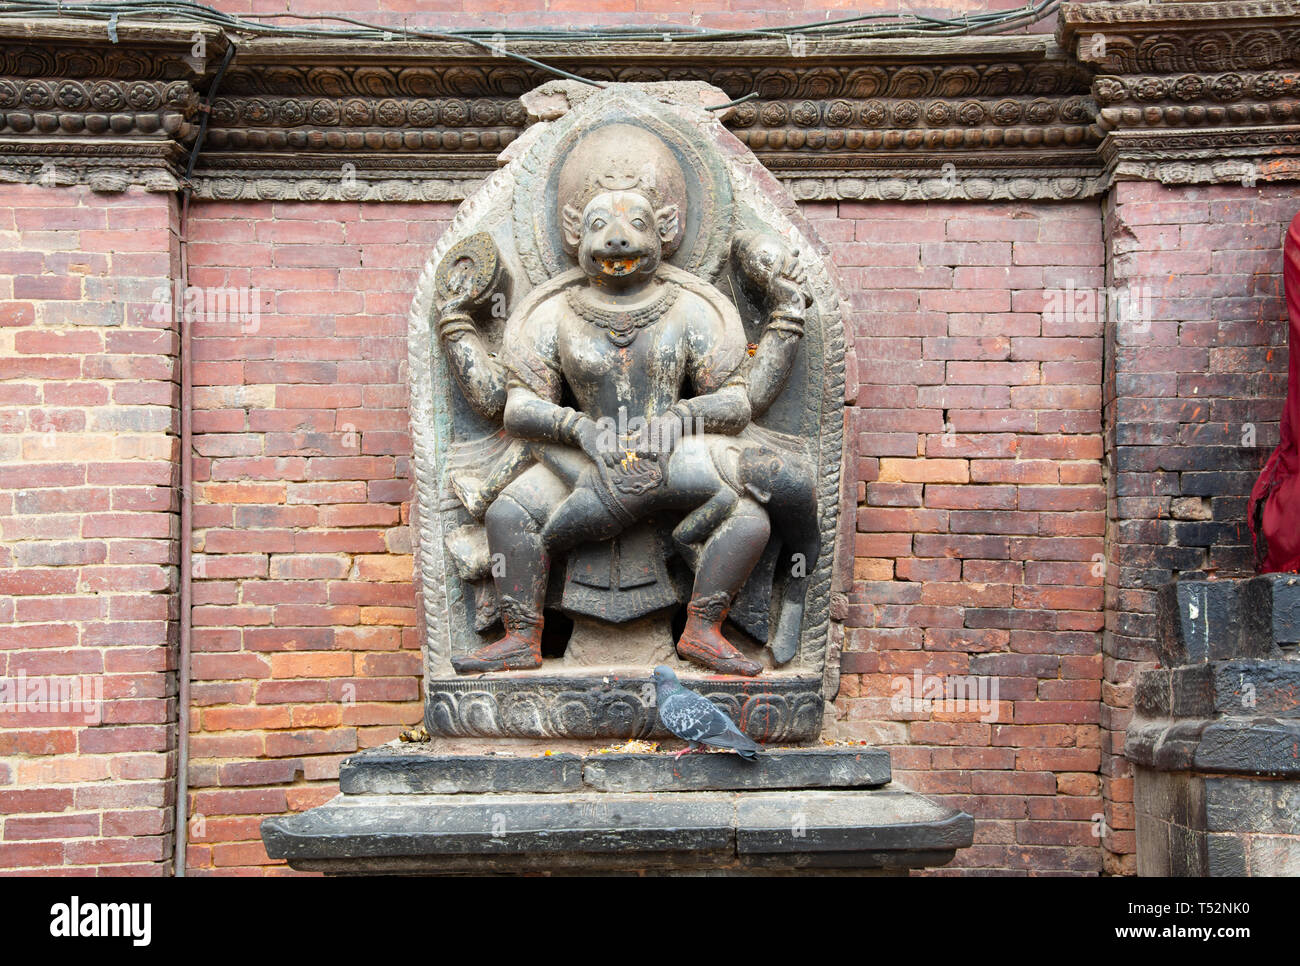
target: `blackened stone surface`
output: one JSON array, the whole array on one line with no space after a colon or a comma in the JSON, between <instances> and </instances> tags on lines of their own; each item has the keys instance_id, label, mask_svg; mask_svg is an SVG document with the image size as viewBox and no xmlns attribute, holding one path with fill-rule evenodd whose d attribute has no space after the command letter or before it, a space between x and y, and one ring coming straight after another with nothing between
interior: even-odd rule
<instances>
[{"instance_id":1,"label":"blackened stone surface","mask_svg":"<svg viewBox=\"0 0 1300 966\"><path fill-rule=\"evenodd\" d=\"M1208 777L1189 771L1156 771L1139 765L1135 770L1135 810L1139 875L1150 876L1184 875L1203 876L1300 876L1300 780L1276 780L1224 776Z\"/></svg>"},{"instance_id":2,"label":"blackened stone surface","mask_svg":"<svg viewBox=\"0 0 1300 966\"><path fill-rule=\"evenodd\" d=\"M1160 589L1157 608L1158 622L1157 650L1162 663L1171 667L1242 657L1279 657L1280 651L1273 639L1273 579L1263 577L1246 580L1183 580L1167 584Z\"/></svg>"},{"instance_id":3,"label":"blackened stone surface","mask_svg":"<svg viewBox=\"0 0 1300 966\"><path fill-rule=\"evenodd\" d=\"M1167 666L1140 673L1134 695L1135 716L1128 724L1124 753L1135 766L1134 807L1140 875L1300 875L1300 665L1293 642L1300 636L1300 576L1267 575L1241 580L1184 580L1160 590L1158 655Z\"/></svg>"},{"instance_id":4,"label":"blackened stone surface","mask_svg":"<svg viewBox=\"0 0 1300 966\"><path fill-rule=\"evenodd\" d=\"M970 816L930 802L900 788L806 792L581 793L570 795L343 795L309 812L266 820L261 828L269 856L287 859L293 867L340 873L466 873L686 871L794 871L815 867L849 870L897 870L944 863L974 839Z\"/></svg>"},{"instance_id":5,"label":"blackened stone surface","mask_svg":"<svg viewBox=\"0 0 1300 966\"><path fill-rule=\"evenodd\" d=\"M1215 877L1242 877L1248 874L1246 859L1246 842L1241 836L1228 834L1207 834L1206 838L1208 867L1206 874Z\"/></svg>"},{"instance_id":6,"label":"blackened stone surface","mask_svg":"<svg viewBox=\"0 0 1300 966\"><path fill-rule=\"evenodd\" d=\"M973 841L973 818L899 789L889 789L874 793L870 803L872 822L863 823L864 801L859 795L813 792L796 795L769 793L748 794L739 800L737 819L737 849L742 853L841 852L855 851L960 848Z\"/></svg>"},{"instance_id":7,"label":"blackened stone surface","mask_svg":"<svg viewBox=\"0 0 1300 966\"><path fill-rule=\"evenodd\" d=\"M1163 771L1195 770L1268 776L1300 776L1300 720L1255 718L1135 720L1130 725L1125 745L1125 755L1134 762Z\"/></svg>"},{"instance_id":8,"label":"blackened stone surface","mask_svg":"<svg viewBox=\"0 0 1300 966\"><path fill-rule=\"evenodd\" d=\"M1284 644L1295 644L1300 641L1300 576L1292 574L1277 574L1266 578L1273 582L1273 632L1275 641Z\"/></svg>"},{"instance_id":9,"label":"blackened stone surface","mask_svg":"<svg viewBox=\"0 0 1300 966\"><path fill-rule=\"evenodd\" d=\"M613 754L589 756L583 763L583 782L594 789L613 792L692 790L853 788L882 786L890 781L891 771L888 750L871 748L848 750L828 748L806 750L765 752L752 762L733 754L718 753L686 755L679 759L664 755Z\"/></svg>"},{"instance_id":10,"label":"blackened stone surface","mask_svg":"<svg viewBox=\"0 0 1300 966\"><path fill-rule=\"evenodd\" d=\"M1221 832L1243 831L1300 835L1300 782L1284 781L1254 781L1249 779L1216 777L1204 779L1204 800L1206 827L1211 831Z\"/></svg>"},{"instance_id":11,"label":"blackened stone surface","mask_svg":"<svg viewBox=\"0 0 1300 966\"><path fill-rule=\"evenodd\" d=\"M474 755L445 754L410 744L373 748L343 760L339 783L344 794L470 794L494 792L567 793L583 790L613 792L688 791L721 791L747 789L805 789L878 787L889 783L891 774L887 749L829 747L764 751L754 762L723 752L686 755L611 753L518 756L506 754Z\"/></svg>"},{"instance_id":12,"label":"blackened stone surface","mask_svg":"<svg viewBox=\"0 0 1300 966\"><path fill-rule=\"evenodd\" d=\"M323 806L299 815L265 821L264 840L277 857L355 857L427 855L502 855L543 852L712 851L729 849L734 841L732 804L725 795L615 797L600 795L512 795L340 796Z\"/></svg>"},{"instance_id":13,"label":"blackened stone surface","mask_svg":"<svg viewBox=\"0 0 1300 966\"><path fill-rule=\"evenodd\" d=\"M1300 720L1283 720L1252 719L1245 722L1229 720L1218 721L1206 726L1196 750L1193 763L1198 770L1232 772L1267 775L1300 775Z\"/></svg>"},{"instance_id":14,"label":"blackened stone surface","mask_svg":"<svg viewBox=\"0 0 1300 966\"><path fill-rule=\"evenodd\" d=\"M1300 661L1233 660L1178 668L1145 671L1139 677L1135 693L1135 706L1140 714L1149 717L1197 717L1257 715L1300 716Z\"/></svg>"},{"instance_id":15,"label":"blackened stone surface","mask_svg":"<svg viewBox=\"0 0 1300 966\"><path fill-rule=\"evenodd\" d=\"M523 672L468 679L426 679L425 724L430 735L445 737L485 737L572 738L609 740L665 738L670 736L659 724L654 704L654 689L651 677L572 677L544 676ZM766 676L752 679L683 677L682 685L708 698L749 736L762 743L795 743L813 740L820 734L823 717L822 678Z\"/></svg>"},{"instance_id":16,"label":"blackened stone surface","mask_svg":"<svg viewBox=\"0 0 1300 966\"><path fill-rule=\"evenodd\" d=\"M340 789L345 794L373 793L377 794L523 792L564 792L581 790L582 784L582 758L572 754L532 757L510 757L490 755L436 755L386 747L364 752L344 760L340 770Z\"/></svg>"}]
</instances>

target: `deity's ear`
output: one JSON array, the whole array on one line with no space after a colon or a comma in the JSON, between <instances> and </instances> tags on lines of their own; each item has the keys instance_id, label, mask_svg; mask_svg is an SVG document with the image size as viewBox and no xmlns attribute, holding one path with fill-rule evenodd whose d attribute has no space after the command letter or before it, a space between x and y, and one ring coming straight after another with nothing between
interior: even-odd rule
<instances>
[{"instance_id":1,"label":"deity's ear","mask_svg":"<svg viewBox=\"0 0 1300 966\"><path fill-rule=\"evenodd\" d=\"M677 240L679 232L679 209L677 205L673 204L664 207L655 212L656 227L661 240L665 246L670 246Z\"/></svg>"},{"instance_id":2,"label":"deity's ear","mask_svg":"<svg viewBox=\"0 0 1300 966\"><path fill-rule=\"evenodd\" d=\"M580 242L582 230L582 213L574 206L567 204L562 207L562 228L565 244L576 249Z\"/></svg>"}]
</instances>

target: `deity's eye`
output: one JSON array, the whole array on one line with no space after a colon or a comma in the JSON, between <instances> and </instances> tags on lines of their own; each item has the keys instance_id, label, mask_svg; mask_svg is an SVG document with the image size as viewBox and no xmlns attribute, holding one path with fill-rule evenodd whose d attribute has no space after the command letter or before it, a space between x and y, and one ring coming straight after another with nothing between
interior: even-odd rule
<instances>
[{"instance_id":1,"label":"deity's eye","mask_svg":"<svg viewBox=\"0 0 1300 966\"><path fill-rule=\"evenodd\" d=\"M647 226L644 220L640 218L637 218L632 220L631 224L639 231L645 231Z\"/></svg>"},{"instance_id":2,"label":"deity's eye","mask_svg":"<svg viewBox=\"0 0 1300 966\"><path fill-rule=\"evenodd\" d=\"M593 230L602 230L606 225L606 221L603 219L598 217L591 220L590 227Z\"/></svg>"}]
</instances>

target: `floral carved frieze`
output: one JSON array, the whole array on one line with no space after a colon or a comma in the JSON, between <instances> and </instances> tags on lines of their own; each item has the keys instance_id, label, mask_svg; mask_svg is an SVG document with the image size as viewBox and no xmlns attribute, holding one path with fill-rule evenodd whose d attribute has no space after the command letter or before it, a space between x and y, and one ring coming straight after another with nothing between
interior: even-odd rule
<instances>
[{"instance_id":1,"label":"floral carved frieze","mask_svg":"<svg viewBox=\"0 0 1300 966\"><path fill-rule=\"evenodd\" d=\"M1293 178L1291 129L1300 122L1300 0L1237 0L1223 3L1063 4L1055 39L1039 36L926 39L698 42L610 41L583 43L518 40L516 52L600 82L704 81L742 102L724 110L726 126L801 198L1054 198L1095 195L1113 180L1192 170L1212 180L1229 168L1267 179ZM534 65L455 42L403 43L244 37L213 99L192 185L199 197L457 200L497 167L497 158L532 122L518 97L550 77ZM213 26L122 25L115 44L97 24L35 19L20 26L0 26L0 180L90 181L106 191L126 182L171 191L180 183L228 37ZM122 169L109 179L102 159L117 155Z\"/></svg>"},{"instance_id":2,"label":"floral carved frieze","mask_svg":"<svg viewBox=\"0 0 1300 966\"><path fill-rule=\"evenodd\" d=\"M1057 40L1076 60L1096 71L1092 84L1100 157L1111 177L1150 179L1173 183L1294 179L1300 147L1295 131L1300 121L1300 3L1292 0L1247 0L1221 3L1063 4Z\"/></svg>"},{"instance_id":3,"label":"floral carved frieze","mask_svg":"<svg viewBox=\"0 0 1300 966\"><path fill-rule=\"evenodd\" d=\"M111 193L137 184L158 191L176 191L199 126L201 93L227 44L222 32L210 26L120 25L114 42L103 28L91 24L33 20L0 23L0 182L27 182L51 187L80 183Z\"/></svg>"}]
</instances>

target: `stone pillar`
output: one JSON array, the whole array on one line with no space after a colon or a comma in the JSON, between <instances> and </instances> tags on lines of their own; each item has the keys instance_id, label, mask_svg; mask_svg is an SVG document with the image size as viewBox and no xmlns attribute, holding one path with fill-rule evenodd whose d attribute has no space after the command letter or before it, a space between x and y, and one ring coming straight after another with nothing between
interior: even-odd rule
<instances>
[{"instance_id":1,"label":"stone pillar","mask_svg":"<svg viewBox=\"0 0 1300 966\"><path fill-rule=\"evenodd\" d=\"M1134 766L1138 874L1160 876L1300 876L1300 869L1300 715L1300 576L1279 574L1240 580L1186 580L1166 585L1159 594L1157 649L1162 667L1141 672L1137 680L1134 718L1129 726L1125 752Z\"/></svg>"},{"instance_id":2,"label":"stone pillar","mask_svg":"<svg viewBox=\"0 0 1300 966\"><path fill-rule=\"evenodd\" d=\"M1243 575L1253 572L1245 520L1248 493L1263 461L1274 446L1285 383L1287 330L1281 296L1281 239L1295 211L1296 139L1290 105L1281 107L1279 80L1294 42L1296 5L1232 3L1064 4L1058 40L1092 71L1100 156L1113 182L1105 206L1107 328L1104 397L1108 494L1103 703L1103 841L1112 873L1134 872L1133 774L1123 750L1137 671L1150 666L1159 642L1155 607L1160 586L1180 576ZM1250 42L1220 43L1209 38L1248 38Z\"/></svg>"}]
</instances>

